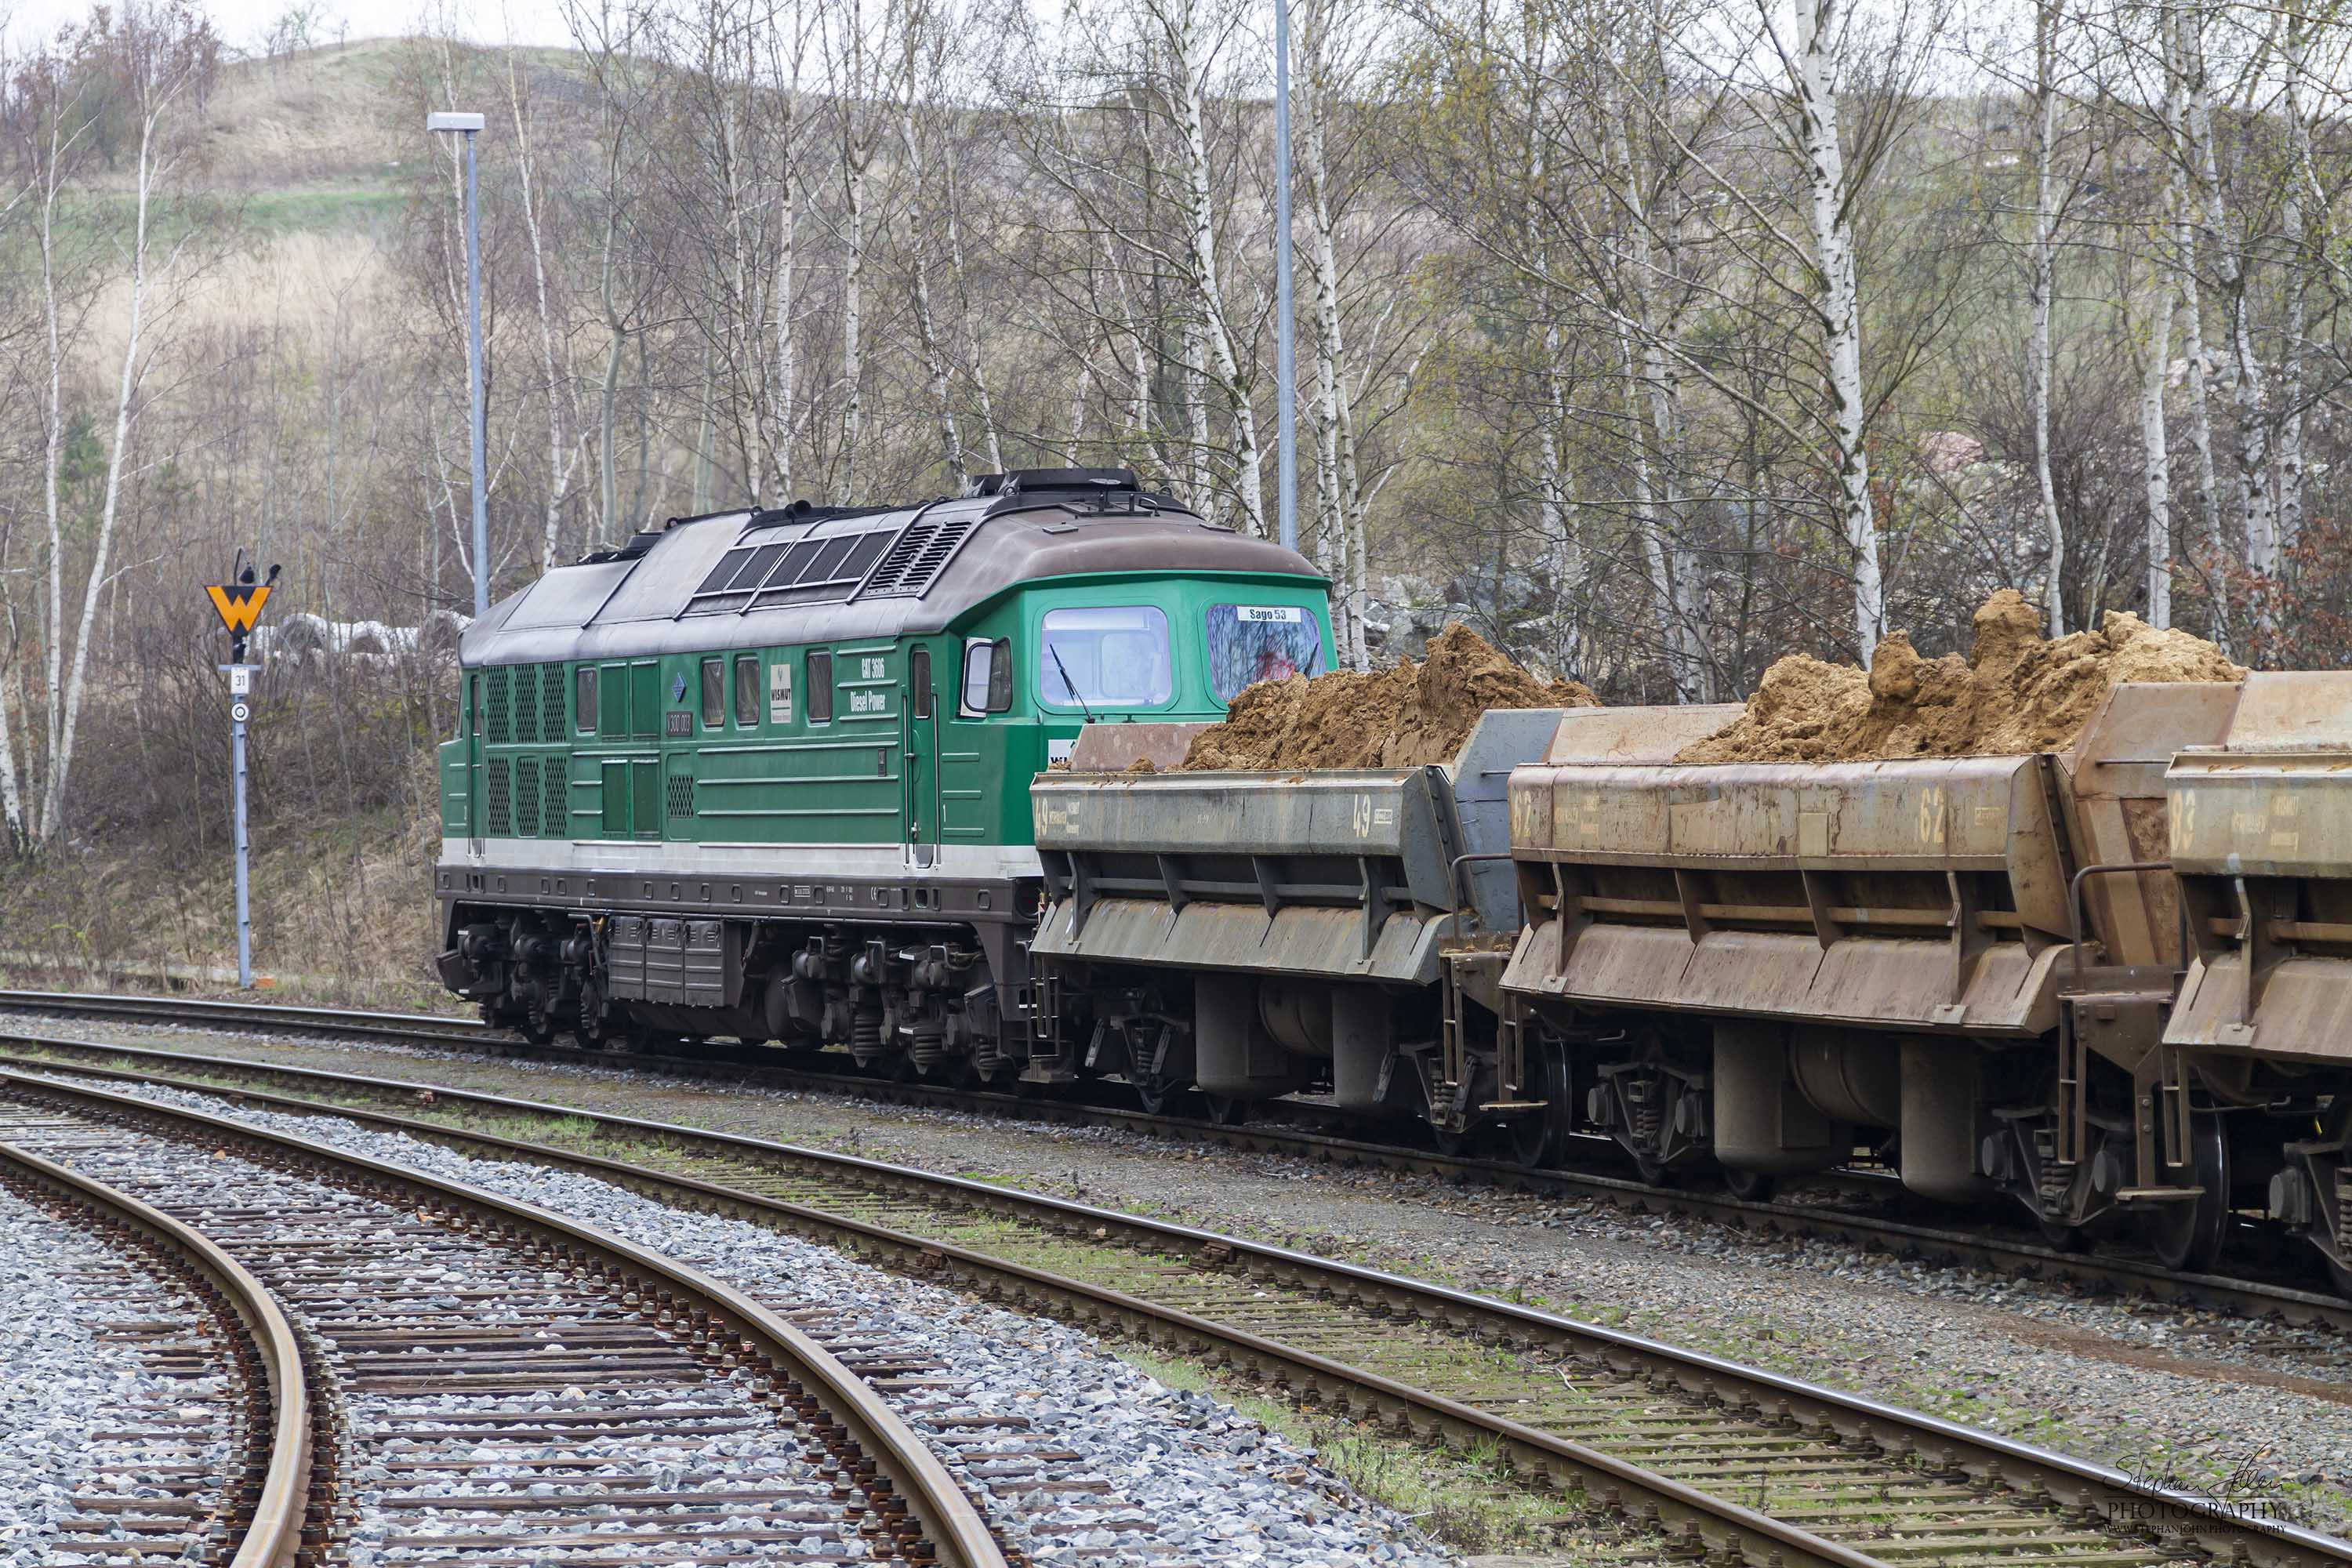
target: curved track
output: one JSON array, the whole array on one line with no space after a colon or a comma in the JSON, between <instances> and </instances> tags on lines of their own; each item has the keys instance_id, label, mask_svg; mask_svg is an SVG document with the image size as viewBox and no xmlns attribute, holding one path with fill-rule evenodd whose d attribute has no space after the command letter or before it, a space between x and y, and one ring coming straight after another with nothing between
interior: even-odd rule
<instances>
[{"instance_id":1,"label":"curved track","mask_svg":"<svg viewBox=\"0 0 2352 1568\"><path fill-rule=\"evenodd\" d=\"M2307 1258L2294 1248L2289 1270L2261 1278L2179 1272L2140 1257L2058 1251L2021 1232L1978 1230L1795 1202L1751 1202L1716 1192L1653 1186L1608 1171L1616 1164L1612 1143L1589 1139L1599 1169L1528 1168L1500 1161L1445 1155L1410 1144L1376 1142L1305 1126L1267 1123L1237 1126L1061 1098L894 1082L784 1062L773 1049L711 1046L701 1055L614 1055L561 1045L535 1045L467 1019L236 1002L0 990L0 1011L128 1019L142 1023L327 1036L538 1060L642 1066L676 1074L845 1093L888 1102L1127 1128L1160 1136L1327 1161L1442 1173L1522 1190L1597 1197L1643 1212L1689 1214L1762 1230L1812 1236L1882 1251L2029 1278L2050 1279L2242 1315L2352 1330L2352 1301L2303 1283ZM1892 1196L1900 1190L1884 1178L1856 1176L1850 1189ZM1317 1119L1322 1107L1285 1100L1268 1110Z\"/></svg>"},{"instance_id":2,"label":"curved track","mask_svg":"<svg viewBox=\"0 0 2352 1568\"><path fill-rule=\"evenodd\" d=\"M951 1568L1005 1568L1003 1552L940 1462L868 1385L813 1337L728 1284L572 1219L446 1180L226 1119L47 1079L0 1072L0 1133L82 1173L149 1193L155 1207L200 1207L213 1238L248 1265L324 1342L348 1431L346 1463L314 1468L309 1489L334 1542L362 1529L380 1545L438 1555L562 1549L618 1549L617 1563L679 1558L719 1543L751 1562L818 1545L845 1562L874 1555ZM656 1482L608 1477L648 1448L675 1459ZM728 1457L747 1441L773 1449L751 1468Z\"/></svg>"},{"instance_id":3,"label":"curved track","mask_svg":"<svg viewBox=\"0 0 2352 1568\"><path fill-rule=\"evenodd\" d=\"M1667 1534L1669 1554L1765 1563L2142 1565L2203 1560L2285 1565L2352 1563L2352 1546L1989 1434L1630 1335L1350 1265L991 1185L766 1141L388 1079L183 1056L215 1080L167 1079L158 1053L138 1053L151 1065L125 1069L25 1060L18 1065L154 1082L217 1095L227 1078L248 1104L341 1116L473 1151L583 1169L667 1199L782 1224L921 1273L952 1275L981 1291L1102 1326L1271 1380L1297 1399L1330 1405L1426 1437L1492 1447L1528 1481L1560 1486ZM589 1147L551 1147L468 1129L465 1118L588 1129ZM368 1108L429 1101L440 1121ZM261 1083L303 1089L307 1099L257 1089Z\"/></svg>"},{"instance_id":4,"label":"curved track","mask_svg":"<svg viewBox=\"0 0 2352 1568\"><path fill-rule=\"evenodd\" d=\"M225 1401L185 1395L152 1416L164 1447L184 1451L210 1404L226 1404L226 1421L241 1460L227 1469L184 1465L185 1475L150 1474L143 1496L89 1499L85 1511L105 1510L105 1528L136 1539L140 1556L167 1553L187 1561L247 1568L284 1568L325 1539L326 1521L307 1506L313 1469L331 1470L330 1432L314 1423L310 1384L317 1373L301 1339L262 1283L210 1237L131 1195L11 1142L0 1142L0 1185L98 1237L112 1250L142 1255L151 1280L124 1279L101 1297L110 1311L140 1314L110 1328L184 1377L192 1350L201 1354L209 1340L226 1341L209 1357L226 1384ZM177 1286L199 1309L192 1318L175 1321L170 1307ZM80 1543L104 1559L104 1542Z\"/></svg>"}]
</instances>

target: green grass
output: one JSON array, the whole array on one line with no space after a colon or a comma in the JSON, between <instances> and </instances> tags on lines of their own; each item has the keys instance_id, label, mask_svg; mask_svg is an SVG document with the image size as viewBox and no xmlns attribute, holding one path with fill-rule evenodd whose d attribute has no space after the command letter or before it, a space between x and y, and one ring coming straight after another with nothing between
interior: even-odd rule
<instances>
[{"instance_id":1,"label":"green grass","mask_svg":"<svg viewBox=\"0 0 2352 1568\"><path fill-rule=\"evenodd\" d=\"M348 231L386 226L397 217L406 202L404 194L390 183L350 183L299 186L255 193L240 199L242 215L247 232L278 234L311 231Z\"/></svg>"}]
</instances>

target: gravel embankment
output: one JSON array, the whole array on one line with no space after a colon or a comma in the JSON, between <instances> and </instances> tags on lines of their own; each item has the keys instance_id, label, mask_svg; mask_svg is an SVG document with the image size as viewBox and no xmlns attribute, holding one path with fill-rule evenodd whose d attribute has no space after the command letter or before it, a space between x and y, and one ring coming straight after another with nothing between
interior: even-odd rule
<instances>
[{"instance_id":1,"label":"gravel embankment","mask_svg":"<svg viewBox=\"0 0 2352 1568\"><path fill-rule=\"evenodd\" d=\"M1902 1261L1828 1241L1762 1236L1689 1217L1633 1215L1598 1201L1511 1194L1387 1171L1341 1169L1286 1157L1176 1145L1134 1133L875 1105L852 1099L665 1079L626 1069L516 1062L404 1048L67 1021L56 1032L429 1080L803 1142L977 1176L1312 1250L1549 1307L2205 1489L2239 1475L2238 1489L2339 1533L2352 1524L2352 1337L2164 1304L2090 1297L2078 1288Z\"/></svg>"},{"instance_id":2,"label":"gravel embankment","mask_svg":"<svg viewBox=\"0 0 2352 1568\"><path fill-rule=\"evenodd\" d=\"M221 1413L207 1401L221 1386L218 1376L162 1377L150 1371L133 1340L93 1331L99 1319L184 1324L192 1337L199 1332L194 1303L136 1260L118 1256L101 1241L10 1193L0 1191L0 1568L91 1563L109 1540L129 1539L121 1524L81 1519L76 1495L123 1499L163 1498L167 1494L146 1480L158 1464L190 1464L215 1471L227 1458L226 1432L202 1417ZM191 1411L194 1424L165 1431L148 1414L158 1409ZM150 1436L106 1437L100 1434L143 1432Z\"/></svg>"},{"instance_id":3,"label":"gravel embankment","mask_svg":"<svg viewBox=\"0 0 2352 1568\"><path fill-rule=\"evenodd\" d=\"M904 1419L941 1444L941 1457L979 1491L992 1525L1041 1563L1062 1568L1139 1568L1149 1560L1254 1563L1271 1568L1336 1568L1359 1563L1441 1568L1458 1560L1391 1512L1367 1502L1314 1464L1314 1457L1212 1397L1169 1389L1103 1351L1090 1336L1051 1321L1013 1314L850 1260L832 1249L744 1222L680 1211L588 1176L517 1163L471 1160L438 1146L334 1120L281 1115L169 1089L139 1092L447 1176L564 1213L707 1270L783 1309L824 1311L829 1327L945 1363L943 1377L968 1387L884 1391ZM1079 1476L1107 1483L1099 1493L1024 1488L1034 1466L1008 1457L1044 1447L1076 1452ZM1003 1440L970 1445L972 1417L1014 1417ZM1135 1544L1148 1534L1149 1558Z\"/></svg>"}]
</instances>

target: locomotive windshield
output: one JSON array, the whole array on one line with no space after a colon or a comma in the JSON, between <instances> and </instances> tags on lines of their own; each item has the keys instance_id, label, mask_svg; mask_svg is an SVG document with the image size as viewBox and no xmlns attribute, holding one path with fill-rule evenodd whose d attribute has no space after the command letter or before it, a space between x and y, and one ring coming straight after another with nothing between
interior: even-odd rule
<instances>
[{"instance_id":1,"label":"locomotive windshield","mask_svg":"<svg viewBox=\"0 0 2352 1568\"><path fill-rule=\"evenodd\" d=\"M1214 604L1206 612L1206 635L1212 686L1219 701L1229 703L1245 687L1257 681L1320 673L1321 630L1318 618L1303 606Z\"/></svg>"},{"instance_id":2,"label":"locomotive windshield","mask_svg":"<svg viewBox=\"0 0 2352 1568\"><path fill-rule=\"evenodd\" d=\"M1042 626L1043 650L1036 663L1040 700L1045 706L1062 710L1150 708L1166 704L1173 694L1169 626L1163 611L1150 606L1055 608L1044 615Z\"/></svg>"}]
</instances>

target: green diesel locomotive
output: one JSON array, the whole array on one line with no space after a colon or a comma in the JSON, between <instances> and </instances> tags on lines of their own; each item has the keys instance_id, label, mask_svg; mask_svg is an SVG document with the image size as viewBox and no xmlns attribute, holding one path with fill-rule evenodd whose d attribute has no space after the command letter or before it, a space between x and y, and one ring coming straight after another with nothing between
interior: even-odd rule
<instances>
[{"instance_id":1,"label":"green diesel locomotive","mask_svg":"<svg viewBox=\"0 0 2352 1568\"><path fill-rule=\"evenodd\" d=\"M1211 523L1120 469L1050 469L990 476L967 496L888 508L793 507L680 519L558 571L495 605L463 638L460 732L439 749L444 844L435 879L444 922L440 977L496 1022L543 1041L562 1028L593 1045L639 1035L845 1045L865 1068L929 1075L1060 1081L1075 1071L1029 963L1042 885L1027 789L1089 721L1209 721L1249 681L1330 666L1327 584L1298 554Z\"/></svg>"}]
</instances>

